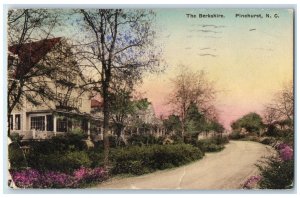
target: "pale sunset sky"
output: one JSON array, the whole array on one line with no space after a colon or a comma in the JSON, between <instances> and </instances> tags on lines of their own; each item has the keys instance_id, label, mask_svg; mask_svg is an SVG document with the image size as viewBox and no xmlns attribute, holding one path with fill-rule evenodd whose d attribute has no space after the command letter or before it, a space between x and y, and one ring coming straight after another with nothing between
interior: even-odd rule
<instances>
[{"instance_id":1,"label":"pale sunset sky","mask_svg":"<svg viewBox=\"0 0 300 198\"><path fill-rule=\"evenodd\" d=\"M179 65L184 65L192 71L205 71L209 79L215 83L215 88L219 91L215 104L219 113L220 122L229 130L231 122L250 112L256 112L261 114L265 104L269 103L276 92L286 83L293 80L293 10L285 9L252 9L248 8L238 9L229 8L225 9L214 8L196 9L154 9L156 15L154 26L157 36L155 41L157 48L163 51L162 57L166 63L165 72L158 74L145 74L143 84L136 87L138 91L143 93L143 97L147 97L152 103L157 117L161 115L167 116L172 112L172 108L166 104L172 88L171 79L179 73ZM64 36L73 39L80 36L80 30L76 30L71 26L57 32L56 36ZM198 14L215 14L224 15L224 18L199 18ZM245 15L261 14L263 18L246 18L236 17L236 14ZM185 14L195 14L197 18L189 18ZM272 18L267 18L265 14L269 14ZM275 13L278 18L274 17Z\"/></svg>"},{"instance_id":2,"label":"pale sunset sky","mask_svg":"<svg viewBox=\"0 0 300 198\"><path fill-rule=\"evenodd\" d=\"M146 74L143 85L137 88L152 102L157 116L162 115L167 115L171 112L171 108L166 105L167 98L171 91L172 87L170 79L178 74L178 65L183 64L193 71L205 70L209 79L215 82L215 88L220 91L217 96L216 106L219 111L220 122L229 129L231 122L245 114L252 112L262 113L265 104L269 103L273 97L273 94L281 88L285 84L293 79L293 11L286 9L158 9L156 19L157 39L156 43L163 49L163 57L167 64L165 71L160 74ZM225 18L198 18L198 14L223 14ZM236 14L262 14L263 18L242 18L236 17ZM185 14L196 14L197 18L188 18ZM267 13L273 18L265 18ZM279 18L274 18L274 14L278 14Z\"/></svg>"}]
</instances>

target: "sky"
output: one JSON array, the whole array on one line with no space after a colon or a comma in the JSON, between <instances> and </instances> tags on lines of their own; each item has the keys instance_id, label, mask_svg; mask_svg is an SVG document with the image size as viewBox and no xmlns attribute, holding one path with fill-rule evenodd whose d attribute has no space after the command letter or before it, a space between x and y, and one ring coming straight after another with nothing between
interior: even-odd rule
<instances>
[{"instance_id":1,"label":"sky","mask_svg":"<svg viewBox=\"0 0 300 198\"><path fill-rule=\"evenodd\" d=\"M276 92L280 90L283 85L293 80L293 10L285 9L252 9L248 8L238 9L229 8L225 9L218 8L188 9L167 9L155 9L156 17L153 26L156 33L155 45L162 50L162 57L166 63L164 72L157 74L145 73L142 85L137 85L136 89L152 102L157 117L163 116L165 117L172 113L172 108L167 103L172 87L171 79L177 76L182 64L192 71L204 71L210 81L214 82L215 88L218 92L215 104L219 114L219 121L229 130L231 122L250 112L263 113L264 106L272 101ZM56 31L56 36L70 37L70 39L78 38L84 35L72 26ZM205 15L210 14L223 15L223 18L199 18L199 14ZM248 18L236 17L237 14L242 15L257 15L261 14L262 18ZM78 23L79 18L73 17L72 22ZM186 14L197 16L193 18ZM266 17L267 13L270 17Z\"/></svg>"},{"instance_id":2,"label":"sky","mask_svg":"<svg viewBox=\"0 0 300 198\"><path fill-rule=\"evenodd\" d=\"M262 113L265 104L270 103L276 92L286 83L293 79L293 11L286 9L226 9L162 9L156 10L157 14L156 18L155 27L157 31L157 45L163 49L163 57L166 63L166 68L164 72L159 74L145 74L144 83L137 88L152 102L157 116L170 114L172 110L171 106L166 105L167 99L172 89L172 85L170 79L178 74L179 65L185 65L189 70L196 71L204 70L209 79L214 82L216 90L218 90L217 99L215 103L219 113L220 122L229 130L231 122L250 112ZM223 15L223 18L199 18L198 14L216 14ZM236 14L245 15L261 14L263 18L244 18L236 17ZM187 14L195 14L195 18L187 17ZM267 13L272 18L266 18Z\"/></svg>"}]
</instances>

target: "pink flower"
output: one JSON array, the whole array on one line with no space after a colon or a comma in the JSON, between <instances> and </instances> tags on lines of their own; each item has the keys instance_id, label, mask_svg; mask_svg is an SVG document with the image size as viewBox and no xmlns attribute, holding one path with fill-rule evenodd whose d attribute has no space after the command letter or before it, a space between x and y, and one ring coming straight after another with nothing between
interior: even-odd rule
<instances>
[{"instance_id":1,"label":"pink flower","mask_svg":"<svg viewBox=\"0 0 300 198\"><path fill-rule=\"evenodd\" d=\"M283 161L288 161L293 159L293 149L291 147L287 146L283 148L279 151L280 157Z\"/></svg>"},{"instance_id":2,"label":"pink flower","mask_svg":"<svg viewBox=\"0 0 300 198\"><path fill-rule=\"evenodd\" d=\"M250 189L255 188L255 187L259 181L260 181L262 177L259 175L255 176L252 176L246 180L247 181L243 184L243 188L248 189Z\"/></svg>"},{"instance_id":3,"label":"pink flower","mask_svg":"<svg viewBox=\"0 0 300 198\"><path fill-rule=\"evenodd\" d=\"M72 188L81 187L79 185L94 182L100 182L106 180L108 177L108 173L104 169L99 167L94 169L81 167L80 169L74 171L71 175L59 172L53 171L48 171L44 172L33 169L30 169L18 171L11 171L12 178L16 185L20 188Z\"/></svg>"}]
</instances>

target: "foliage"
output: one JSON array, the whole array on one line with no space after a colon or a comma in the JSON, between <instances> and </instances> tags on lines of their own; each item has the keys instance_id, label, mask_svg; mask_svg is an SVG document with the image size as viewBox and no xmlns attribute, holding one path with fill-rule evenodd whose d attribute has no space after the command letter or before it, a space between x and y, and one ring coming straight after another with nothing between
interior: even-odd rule
<instances>
[{"instance_id":1,"label":"foliage","mask_svg":"<svg viewBox=\"0 0 300 198\"><path fill-rule=\"evenodd\" d=\"M180 134L181 130L181 127L180 120L179 116L172 114L173 115L169 115L168 119L163 120L163 124L165 129L169 132L173 131L174 132L176 133L174 134Z\"/></svg>"},{"instance_id":2,"label":"foliage","mask_svg":"<svg viewBox=\"0 0 300 198\"><path fill-rule=\"evenodd\" d=\"M82 166L86 167L90 167L92 163L88 155L85 151L67 151L63 153L55 152L51 154L42 154L38 152L30 152L27 156L28 163L29 167L31 167L40 170L49 170L67 172L71 172L76 169L80 168Z\"/></svg>"},{"instance_id":3,"label":"foliage","mask_svg":"<svg viewBox=\"0 0 300 198\"><path fill-rule=\"evenodd\" d=\"M277 159L279 158L269 158L265 163L266 167L260 166L261 176L262 174L262 179L259 183L260 188L267 189L285 189L290 188L293 183L294 177L294 160L286 161L287 162L283 161Z\"/></svg>"},{"instance_id":4,"label":"foliage","mask_svg":"<svg viewBox=\"0 0 300 198\"><path fill-rule=\"evenodd\" d=\"M270 145L274 144L276 141L276 139L272 137L264 137L260 139L259 142L263 144Z\"/></svg>"},{"instance_id":5,"label":"foliage","mask_svg":"<svg viewBox=\"0 0 300 198\"><path fill-rule=\"evenodd\" d=\"M135 134L130 137L129 137L127 141L128 141L129 145L136 145L140 146L147 145L158 144L162 144L163 142L163 138L161 137L156 137L152 135L139 135Z\"/></svg>"},{"instance_id":6,"label":"foliage","mask_svg":"<svg viewBox=\"0 0 300 198\"><path fill-rule=\"evenodd\" d=\"M25 159L24 154L18 143L14 142L10 144L8 148L8 152L9 156L10 164L12 168L17 169L23 168L28 166L27 164L26 157Z\"/></svg>"},{"instance_id":7,"label":"foliage","mask_svg":"<svg viewBox=\"0 0 300 198\"><path fill-rule=\"evenodd\" d=\"M243 116L243 117L237 120L231 124L231 128L236 131L237 130L241 130L241 128L247 129L246 130L246 131L251 133L255 133L259 134L260 129L264 128L264 127L261 116L259 114L255 113L250 113Z\"/></svg>"},{"instance_id":8,"label":"foliage","mask_svg":"<svg viewBox=\"0 0 300 198\"><path fill-rule=\"evenodd\" d=\"M192 103L188 106L187 111L187 112L185 124L186 132L192 134L196 134L196 135L200 133L200 132L204 130L203 126L205 125L205 121L206 122L203 114L199 112L198 108L195 103Z\"/></svg>"},{"instance_id":9,"label":"foliage","mask_svg":"<svg viewBox=\"0 0 300 198\"><path fill-rule=\"evenodd\" d=\"M9 135L10 138L12 142L15 142L20 143L21 139L22 141L23 136L18 133L13 133Z\"/></svg>"},{"instance_id":10,"label":"foliage","mask_svg":"<svg viewBox=\"0 0 300 198\"><path fill-rule=\"evenodd\" d=\"M204 139L196 141L191 142L191 144L197 147L201 150L205 152L215 152L223 150L225 147L223 146L229 142L229 141L228 137L223 137L219 135L211 138L205 139Z\"/></svg>"},{"instance_id":11,"label":"foliage","mask_svg":"<svg viewBox=\"0 0 300 198\"><path fill-rule=\"evenodd\" d=\"M60 152L64 152L69 150L73 151L78 150L83 150L87 147L86 146L83 140L86 136L81 134L79 134L67 133L66 135L62 136L57 136L50 138L52 139L41 141L37 141L33 140L27 143L22 143L25 145L30 146L31 150L31 152L35 153L46 154L50 154L54 152L55 151Z\"/></svg>"},{"instance_id":12,"label":"foliage","mask_svg":"<svg viewBox=\"0 0 300 198\"><path fill-rule=\"evenodd\" d=\"M125 148L112 150L112 159L114 164L113 166L112 173L117 174L125 173L134 174L138 175L154 171L158 169L161 170L167 168L179 166L201 158L202 158L203 154L201 150L191 145L183 144L177 144L175 145L163 145L137 146L133 146Z\"/></svg>"},{"instance_id":13,"label":"foliage","mask_svg":"<svg viewBox=\"0 0 300 198\"><path fill-rule=\"evenodd\" d=\"M245 137L245 135L240 133L239 131L233 131L229 136L230 139L235 140L241 139Z\"/></svg>"},{"instance_id":14,"label":"foliage","mask_svg":"<svg viewBox=\"0 0 300 198\"><path fill-rule=\"evenodd\" d=\"M293 187L294 177L294 165L293 150L289 145L285 144L280 144L275 147L279 153L279 157L275 157L273 156L266 159L263 164L257 165L260 169L262 178L259 183L260 188L267 189L286 189L291 188Z\"/></svg>"},{"instance_id":15,"label":"foliage","mask_svg":"<svg viewBox=\"0 0 300 198\"><path fill-rule=\"evenodd\" d=\"M44 172L33 169L17 170L19 171L13 170L10 171L12 178L15 183L17 187L22 188L77 188L92 182L100 182L106 180L108 177L107 171L100 167L92 169L85 168L81 167L73 172L72 174L66 174L61 172L51 171L46 171Z\"/></svg>"}]
</instances>

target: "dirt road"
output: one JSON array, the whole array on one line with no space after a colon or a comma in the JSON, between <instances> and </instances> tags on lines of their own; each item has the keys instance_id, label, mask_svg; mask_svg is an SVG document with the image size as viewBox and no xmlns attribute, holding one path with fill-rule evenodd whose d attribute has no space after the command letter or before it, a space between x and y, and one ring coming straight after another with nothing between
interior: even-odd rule
<instances>
[{"instance_id":1,"label":"dirt road","mask_svg":"<svg viewBox=\"0 0 300 198\"><path fill-rule=\"evenodd\" d=\"M257 174L258 170L254 164L264 156L272 155L272 148L255 142L239 141L231 141L222 152L214 153L207 153L203 159L188 165L169 170L160 171L142 176L119 179L115 178L99 185L95 188L108 189L204 189L208 190L217 189L237 189L241 188L241 185L249 176Z\"/></svg>"}]
</instances>

